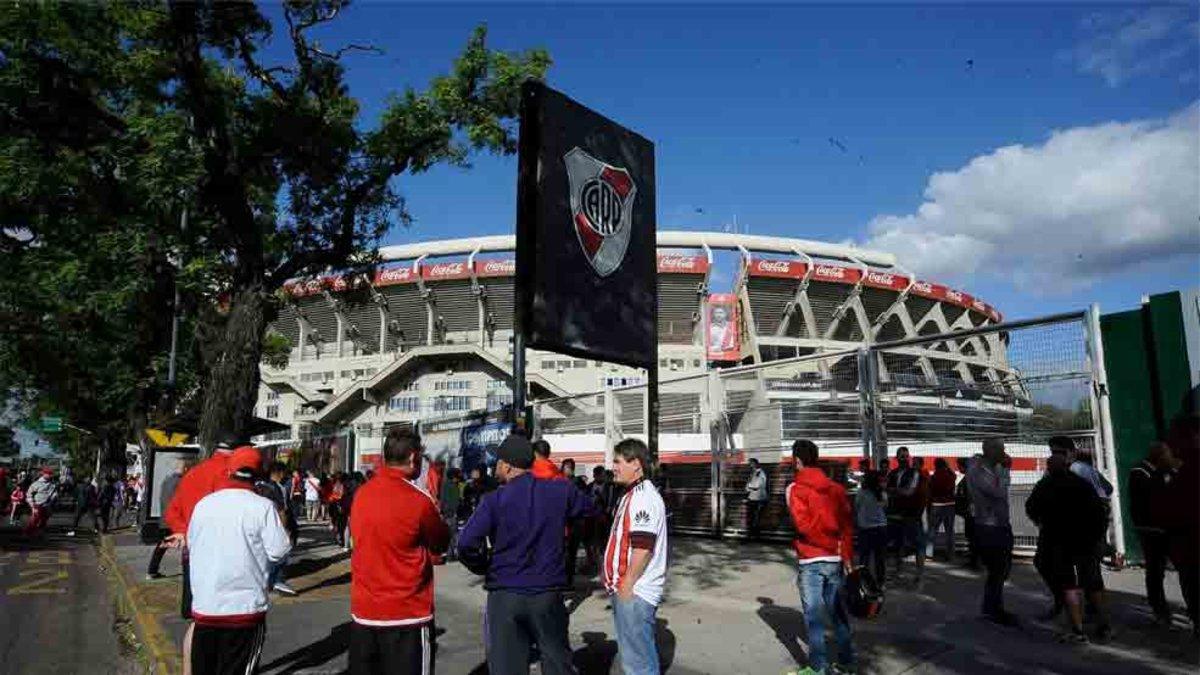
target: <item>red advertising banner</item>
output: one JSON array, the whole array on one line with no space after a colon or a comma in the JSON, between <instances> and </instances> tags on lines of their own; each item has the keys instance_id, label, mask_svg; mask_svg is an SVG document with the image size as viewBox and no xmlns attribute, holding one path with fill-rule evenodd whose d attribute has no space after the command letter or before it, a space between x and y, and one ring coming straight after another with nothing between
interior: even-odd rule
<instances>
[{"instance_id":1,"label":"red advertising banner","mask_svg":"<svg viewBox=\"0 0 1200 675\"><path fill-rule=\"evenodd\" d=\"M470 277L470 271L466 261L455 261L453 262L445 262L430 264L422 266L421 275L424 280L431 281L465 279Z\"/></svg>"},{"instance_id":2,"label":"red advertising banner","mask_svg":"<svg viewBox=\"0 0 1200 675\"><path fill-rule=\"evenodd\" d=\"M657 270L659 274L702 274L708 271L709 265L707 257L676 254L659 254L657 260Z\"/></svg>"},{"instance_id":3,"label":"red advertising banner","mask_svg":"<svg viewBox=\"0 0 1200 675\"><path fill-rule=\"evenodd\" d=\"M749 276L756 277L787 278L798 279L802 278L807 270L807 265L802 262L773 259L752 259L748 266Z\"/></svg>"},{"instance_id":4,"label":"red advertising banner","mask_svg":"<svg viewBox=\"0 0 1200 675\"><path fill-rule=\"evenodd\" d=\"M904 290L908 285L910 281L908 277L890 272L872 271L867 272L867 276L864 281L864 285L876 288L891 290L899 292Z\"/></svg>"},{"instance_id":5,"label":"red advertising banner","mask_svg":"<svg viewBox=\"0 0 1200 675\"><path fill-rule=\"evenodd\" d=\"M740 362L740 337L737 307L737 296L733 294L710 294L705 309L705 340L708 361Z\"/></svg>"},{"instance_id":6,"label":"red advertising banner","mask_svg":"<svg viewBox=\"0 0 1200 675\"><path fill-rule=\"evenodd\" d=\"M515 276L516 266L515 259L508 259L506 260L479 260L474 263L476 276L484 278Z\"/></svg>"},{"instance_id":7,"label":"red advertising banner","mask_svg":"<svg viewBox=\"0 0 1200 675\"><path fill-rule=\"evenodd\" d=\"M862 277L862 269L843 267L843 266L827 264L817 264L814 269L812 280L829 282L853 284L857 283Z\"/></svg>"},{"instance_id":8,"label":"red advertising banner","mask_svg":"<svg viewBox=\"0 0 1200 675\"><path fill-rule=\"evenodd\" d=\"M413 272L412 268L408 266L401 267L391 267L378 269L375 274L374 283L376 287L392 285L402 283L408 283L416 281L416 276Z\"/></svg>"}]
</instances>

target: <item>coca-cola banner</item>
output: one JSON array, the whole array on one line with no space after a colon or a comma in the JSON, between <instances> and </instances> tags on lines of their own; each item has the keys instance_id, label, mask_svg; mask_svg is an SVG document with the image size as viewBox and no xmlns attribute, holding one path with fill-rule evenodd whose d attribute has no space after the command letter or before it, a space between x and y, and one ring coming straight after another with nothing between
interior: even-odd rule
<instances>
[{"instance_id":1,"label":"coca-cola banner","mask_svg":"<svg viewBox=\"0 0 1200 675\"><path fill-rule=\"evenodd\" d=\"M478 260L474 263L476 276L482 278L501 277L514 276L516 269L516 263L514 259L509 259L505 260Z\"/></svg>"},{"instance_id":2,"label":"coca-cola banner","mask_svg":"<svg viewBox=\"0 0 1200 675\"><path fill-rule=\"evenodd\" d=\"M876 288L897 291L903 291L908 285L910 281L909 277L889 272L873 271L868 271L864 285Z\"/></svg>"},{"instance_id":3,"label":"coca-cola banner","mask_svg":"<svg viewBox=\"0 0 1200 675\"><path fill-rule=\"evenodd\" d=\"M657 269L660 274L702 274L708 271L709 267L708 257L676 254L658 254Z\"/></svg>"},{"instance_id":4,"label":"coca-cola banner","mask_svg":"<svg viewBox=\"0 0 1200 675\"><path fill-rule=\"evenodd\" d=\"M786 278L801 279L807 271L807 266L804 262L773 259L751 259L748 268L749 275L753 277Z\"/></svg>"},{"instance_id":5,"label":"coca-cola banner","mask_svg":"<svg viewBox=\"0 0 1200 675\"><path fill-rule=\"evenodd\" d=\"M459 279L465 279L470 277L470 269L465 261L456 261L452 262L441 262L422 265L421 275L424 280L431 281Z\"/></svg>"},{"instance_id":6,"label":"coca-cola banner","mask_svg":"<svg viewBox=\"0 0 1200 675\"><path fill-rule=\"evenodd\" d=\"M516 326L525 336L528 347L649 369L657 363L656 334L656 236L654 143L540 83L529 82L522 85L517 210Z\"/></svg>"},{"instance_id":7,"label":"coca-cola banner","mask_svg":"<svg viewBox=\"0 0 1200 675\"><path fill-rule=\"evenodd\" d=\"M740 333L739 328L737 296L733 294L711 294L706 302L705 313L705 341L708 360L718 362L740 362Z\"/></svg>"},{"instance_id":8,"label":"coca-cola banner","mask_svg":"<svg viewBox=\"0 0 1200 675\"><path fill-rule=\"evenodd\" d=\"M373 283L376 287L415 282L416 276L410 266L404 266L402 267L395 267L377 269Z\"/></svg>"}]
</instances>

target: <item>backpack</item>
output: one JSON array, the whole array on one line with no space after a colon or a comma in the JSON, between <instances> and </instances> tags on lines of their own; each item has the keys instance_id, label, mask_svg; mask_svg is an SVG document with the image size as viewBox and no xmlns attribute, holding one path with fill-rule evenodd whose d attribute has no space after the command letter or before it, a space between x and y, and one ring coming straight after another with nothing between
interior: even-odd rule
<instances>
[{"instance_id":1,"label":"backpack","mask_svg":"<svg viewBox=\"0 0 1200 675\"><path fill-rule=\"evenodd\" d=\"M965 475L959 482L955 490L955 511L956 515L966 518L972 516L971 501L971 497L968 482Z\"/></svg>"},{"instance_id":2,"label":"backpack","mask_svg":"<svg viewBox=\"0 0 1200 675\"><path fill-rule=\"evenodd\" d=\"M849 612L854 616L861 619L874 619L879 615L883 607L884 597L883 591L867 567L863 566L857 566L845 577L844 586L845 595Z\"/></svg>"}]
</instances>

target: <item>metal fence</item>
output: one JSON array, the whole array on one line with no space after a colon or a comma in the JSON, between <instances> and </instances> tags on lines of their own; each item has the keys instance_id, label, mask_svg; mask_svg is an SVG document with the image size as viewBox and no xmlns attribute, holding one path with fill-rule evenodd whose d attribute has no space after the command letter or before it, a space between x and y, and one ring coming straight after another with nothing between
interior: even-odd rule
<instances>
[{"instance_id":1,"label":"metal fence","mask_svg":"<svg viewBox=\"0 0 1200 675\"><path fill-rule=\"evenodd\" d=\"M931 471L936 458L946 458L954 468L958 459L974 457L985 438L1001 438L1013 460L1012 519L1018 546L1033 546L1037 530L1024 515L1024 501L1045 469L1050 435L1065 435L1096 454L1098 468L1116 485L1110 430L1106 430L1104 377L1095 310L915 338L726 369L661 382L658 409L661 474L675 530L730 536L745 535L745 488L750 457L758 459L771 480L770 501L759 522L765 535L790 536L792 530L783 505L786 486L791 480L790 445L802 437L815 442L828 469L855 490L860 460L880 468L903 445ZM536 433L554 439L557 448L592 450L580 456L580 464L610 464L612 445L625 436L645 437L649 409L644 386L633 386L535 402ZM1119 520L1113 541L1120 548Z\"/></svg>"}]
</instances>

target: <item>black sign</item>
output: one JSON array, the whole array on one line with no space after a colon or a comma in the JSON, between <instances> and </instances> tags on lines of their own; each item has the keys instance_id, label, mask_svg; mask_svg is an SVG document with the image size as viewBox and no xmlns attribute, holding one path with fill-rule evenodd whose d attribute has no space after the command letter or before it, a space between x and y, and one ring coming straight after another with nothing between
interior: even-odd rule
<instances>
[{"instance_id":1,"label":"black sign","mask_svg":"<svg viewBox=\"0 0 1200 675\"><path fill-rule=\"evenodd\" d=\"M647 368L656 362L656 238L654 146L650 141L540 83L526 83L522 89L519 159L516 285L516 326L525 334L528 347Z\"/></svg>"}]
</instances>

